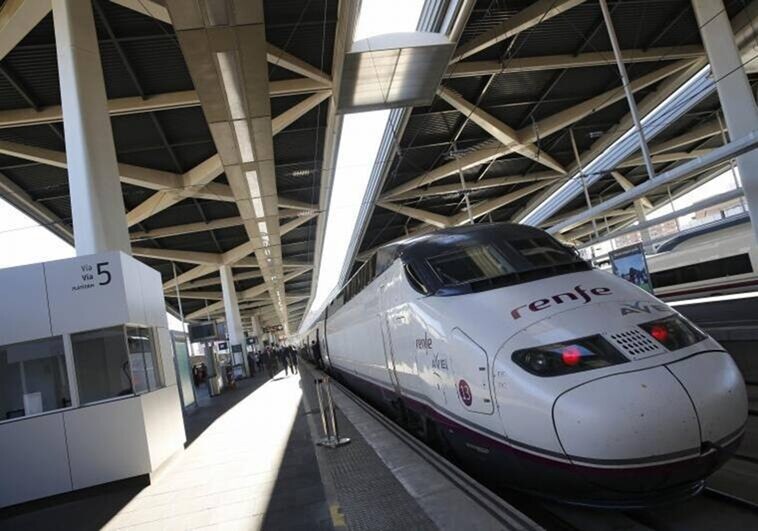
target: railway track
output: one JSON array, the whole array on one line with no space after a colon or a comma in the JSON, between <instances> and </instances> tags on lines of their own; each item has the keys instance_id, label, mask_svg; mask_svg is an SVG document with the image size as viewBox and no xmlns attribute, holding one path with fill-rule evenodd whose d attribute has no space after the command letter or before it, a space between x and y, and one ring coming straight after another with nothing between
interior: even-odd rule
<instances>
[{"instance_id":1,"label":"railway track","mask_svg":"<svg viewBox=\"0 0 758 531\"><path fill-rule=\"evenodd\" d=\"M346 396L397 435L416 452L447 476L452 477L461 489L463 494L475 500L489 511L500 515L504 524L504 529L530 529L527 522L519 521L518 512L523 513L548 531L607 531L627 530L634 531L654 530L677 531L721 531L758 529L758 504L728 491L708 486L698 496L676 504L641 510L608 510L580 507L545 501L522 493L511 491L499 491L495 493L477 482L456 466L440 456L433 449L422 442L338 382L332 381ZM511 507L515 507L518 511L513 514ZM514 526L514 515L518 523Z\"/></svg>"}]
</instances>

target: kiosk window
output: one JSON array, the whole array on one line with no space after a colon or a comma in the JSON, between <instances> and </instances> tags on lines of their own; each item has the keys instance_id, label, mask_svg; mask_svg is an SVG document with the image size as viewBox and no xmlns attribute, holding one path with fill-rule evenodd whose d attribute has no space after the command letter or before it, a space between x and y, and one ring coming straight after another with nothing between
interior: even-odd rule
<instances>
[{"instance_id":1,"label":"kiosk window","mask_svg":"<svg viewBox=\"0 0 758 531\"><path fill-rule=\"evenodd\" d=\"M71 404L62 338L60 336L39 340L0 346L0 421L21 417L67 407Z\"/></svg>"},{"instance_id":2,"label":"kiosk window","mask_svg":"<svg viewBox=\"0 0 758 531\"><path fill-rule=\"evenodd\" d=\"M123 326L114 327L73 334L71 337L74 361L81 405L120 396L132 395L136 392L132 377Z\"/></svg>"}]
</instances>

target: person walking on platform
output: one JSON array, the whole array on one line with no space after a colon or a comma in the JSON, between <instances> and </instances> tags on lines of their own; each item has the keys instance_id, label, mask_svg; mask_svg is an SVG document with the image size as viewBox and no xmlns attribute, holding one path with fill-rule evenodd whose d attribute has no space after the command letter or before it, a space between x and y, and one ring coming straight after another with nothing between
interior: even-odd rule
<instances>
[{"instance_id":1,"label":"person walking on platform","mask_svg":"<svg viewBox=\"0 0 758 531\"><path fill-rule=\"evenodd\" d=\"M255 374L255 356L253 352L252 351L247 354L247 358L249 370L249 376L254 378Z\"/></svg>"},{"instance_id":2,"label":"person walking on platform","mask_svg":"<svg viewBox=\"0 0 758 531\"><path fill-rule=\"evenodd\" d=\"M324 368L322 359L320 346L318 342L314 340L312 343L312 352L314 360L318 368L322 370Z\"/></svg>"},{"instance_id":3,"label":"person walking on platform","mask_svg":"<svg viewBox=\"0 0 758 531\"><path fill-rule=\"evenodd\" d=\"M290 364L291 369L293 373L299 373L298 366L298 360L297 349L293 346L288 346L288 353Z\"/></svg>"},{"instance_id":4,"label":"person walking on platform","mask_svg":"<svg viewBox=\"0 0 758 531\"><path fill-rule=\"evenodd\" d=\"M277 357L280 363L283 365L286 377L289 373L289 357L287 353L286 347L280 345L277 349Z\"/></svg>"},{"instance_id":5,"label":"person walking on platform","mask_svg":"<svg viewBox=\"0 0 758 531\"><path fill-rule=\"evenodd\" d=\"M269 379L272 379L274 375L275 363L274 355L270 346L266 346L261 354L262 359L268 375Z\"/></svg>"}]
</instances>

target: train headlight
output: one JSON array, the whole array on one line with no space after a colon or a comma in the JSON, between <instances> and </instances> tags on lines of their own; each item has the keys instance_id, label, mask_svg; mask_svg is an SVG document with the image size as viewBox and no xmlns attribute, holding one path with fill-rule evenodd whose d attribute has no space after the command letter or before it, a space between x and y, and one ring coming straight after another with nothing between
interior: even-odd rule
<instances>
[{"instance_id":1,"label":"train headlight","mask_svg":"<svg viewBox=\"0 0 758 531\"><path fill-rule=\"evenodd\" d=\"M662 319L644 323L639 325L643 330L669 350L677 350L691 345L706 339L706 335L686 321L675 315Z\"/></svg>"},{"instance_id":2,"label":"train headlight","mask_svg":"<svg viewBox=\"0 0 758 531\"><path fill-rule=\"evenodd\" d=\"M513 353L512 360L518 365L531 374L544 377L555 376L610 366L629 361L606 340L598 335L566 342L518 350Z\"/></svg>"}]
</instances>

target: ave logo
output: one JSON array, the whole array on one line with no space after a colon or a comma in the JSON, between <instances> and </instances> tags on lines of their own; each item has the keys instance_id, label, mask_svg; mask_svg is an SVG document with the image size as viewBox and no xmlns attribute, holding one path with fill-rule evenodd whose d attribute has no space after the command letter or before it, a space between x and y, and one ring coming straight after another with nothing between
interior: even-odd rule
<instances>
[{"instance_id":1,"label":"ave logo","mask_svg":"<svg viewBox=\"0 0 758 531\"><path fill-rule=\"evenodd\" d=\"M648 303L641 301L637 301L632 303L628 303L621 306L621 315L624 316L631 314L651 314L654 312L666 312L667 308L661 304L653 303Z\"/></svg>"}]
</instances>

